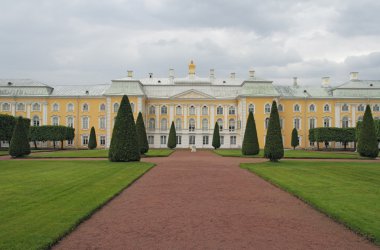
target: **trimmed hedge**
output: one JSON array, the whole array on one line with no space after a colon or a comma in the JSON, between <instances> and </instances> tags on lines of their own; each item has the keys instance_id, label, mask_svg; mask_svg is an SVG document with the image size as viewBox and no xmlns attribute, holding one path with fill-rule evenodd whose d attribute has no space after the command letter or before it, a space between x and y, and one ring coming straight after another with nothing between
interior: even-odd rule
<instances>
[{"instance_id":1,"label":"trimmed hedge","mask_svg":"<svg viewBox=\"0 0 380 250\"><path fill-rule=\"evenodd\" d=\"M299 147L299 141L298 132L296 128L293 128L292 133L291 141L291 145L295 151L295 149L298 145Z\"/></svg>"},{"instance_id":2,"label":"trimmed hedge","mask_svg":"<svg viewBox=\"0 0 380 250\"><path fill-rule=\"evenodd\" d=\"M242 149L242 154L245 155L258 155L260 150L259 145L257 133L253 112L249 112L249 114L246 125L243 142Z\"/></svg>"},{"instance_id":3,"label":"trimmed hedge","mask_svg":"<svg viewBox=\"0 0 380 250\"><path fill-rule=\"evenodd\" d=\"M88 144L88 148L91 150L96 148L97 147L97 143L95 129L94 127L91 127L90 135Z\"/></svg>"},{"instance_id":4,"label":"trimmed hedge","mask_svg":"<svg viewBox=\"0 0 380 250\"><path fill-rule=\"evenodd\" d=\"M167 148L173 149L175 148L177 144L176 137L176 132L174 122L172 121L169 134L167 146L169 147Z\"/></svg>"},{"instance_id":5,"label":"trimmed hedge","mask_svg":"<svg viewBox=\"0 0 380 250\"><path fill-rule=\"evenodd\" d=\"M370 107L371 106L367 105L366 108L361 126L361 130L358 137L358 151L361 156L366 157L375 158L377 157L379 152L378 143L375 126Z\"/></svg>"},{"instance_id":6,"label":"trimmed hedge","mask_svg":"<svg viewBox=\"0 0 380 250\"><path fill-rule=\"evenodd\" d=\"M136 130L137 132L139 149L141 154L145 154L149 150L149 146L144 122L143 117L141 112L139 112L136 123Z\"/></svg>"},{"instance_id":7,"label":"trimmed hedge","mask_svg":"<svg viewBox=\"0 0 380 250\"><path fill-rule=\"evenodd\" d=\"M75 136L75 129L71 127L63 126L45 125L43 126L31 126L30 129L30 141L33 141L34 143L35 148L37 149L37 141L43 141L41 142L49 141L53 141L53 145L55 149L55 142L60 140L61 144L61 149L63 149L63 141L68 140L73 140Z\"/></svg>"},{"instance_id":8,"label":"trimmed hedge","mask_svg":"<svg viewBox=\"0 0 380 250\"><path fill-rule=\"evenodd\" d=\"M18 117L13 133L13 135L10 143L9 152L10 155L15 158L30 154L31 151L30 148L28 137L28 128L25 124L22 117Z\"/></svg>"},{"instance_id":9,"label":"trimmed hedge","mask_svg":"<svg viewBox=\"0 0 380 250\"><path fill-rule=\"evenodd\" d=\"M266 136L264 151L264 157L269 159L270 161L275 162L276 162L284 156L284 152L282 136L280 123L277 105L276 101L273 101L270 115L268 128Z\"/></svg>"},{"instance_id":10,"label":"trimmed hedge","mask_svg":"<svg viewBox=\"0 0 380 250\"><path fill-rule=\"evenodd\" d=\"M219 126L217 122L216 121L214 128L213 136L212 147L213 145L214 149L216 149L220 148L221 145L220 140Z\"/></svg>"},{"instance_id":11,"label":"trimmed hedge","mask_svg":"<svg viewBox=\"0 0 380 250\"><path fill-rule=\"evenodd\" d=\"M0 114L0 141L6 141L10 143L10 142L12 138L14 129L16 124L17 119L18 118L13 116L5 114ZM22 120L25 126L29 129L30 123L30 119L26 118L22 118ZM29 136L29 131L28 134ZM1 144L0 146L1 148Z\"/></svg>"}]
</instances>

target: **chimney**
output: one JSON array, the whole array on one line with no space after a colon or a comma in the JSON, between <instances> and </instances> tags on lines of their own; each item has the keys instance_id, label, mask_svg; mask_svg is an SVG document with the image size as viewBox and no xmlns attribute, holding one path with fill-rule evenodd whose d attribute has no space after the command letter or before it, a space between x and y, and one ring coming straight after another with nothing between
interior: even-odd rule
<instances>
[{"instance_id":1,"label":"chimney","mask_svg":"<svg viewBox=\"0 0 380 250\"><path fill-rule=\"evenodd\" d=\"M293 77L293 87L298 87L298 77Z\"/></svg>"},{"instance_id":2,"label":"chimney","mask_svg":"<svg viewBox=\"0 0 380 250\"><path fill-rule=\"evenodd\" d=\"M214 69L210 69L210 79L215 79L215 70Z\"/></svg>"},{"instance_id":3,"label":"chimney","mask_svg":"<svg viewBox=\"0 0 380 250\"><path fill-rule=\"evenodd\" d=\"M174 69L169 69L169 77L172 81L174 79L175 75Z\"/></svg>"},{"instance_id":4,"label":"chimney","mask_svg":"<svg viewBox=\"0 0 380 250\"><path fill-rule=\"evenodd\" d=\"M235 79L236 73L232 72L230 75L231 79Z\"/></svg>"},{"instance_id":5,"label":"chimney","mask_svg":"<svg viewBox=\"0 0 380 250\"><path fill-rule=\"evenodd\" d=\"M350 72L349 76L350 80L358 80L358 74L360 73L356 72Z\"/></svg>"},{"instance_id":6,"label":"chimney","mask_svg":"<svg viewBox=\"0 0 380 250\"><path fill-rule=\"evenodd\" d=\"M149 73L149 78L153 78L153 73Z\"/></svg>"},{"instance_id":7,"label":"chimney","mask_svg":"<svg viewBox=\"0 0 380 250\"><path fill-rule=\"evenodd\" d=\"M322 86L323 88L327 88L330 87L330 77L322 77Z\"/></svg>"},{"instance_id":8,"label":"chimney","mask_svg":"<svg viewBox=\"0 0 380 250\"><path fill-rule=\"evenodd\" d=\"M133 78L133 71L132 70L128 70L127 73L127 77L129 78Z\"/></svg>"},{"instance_id":9,"label":"chimney","mask_svg":"<svg viewBox=\"0 0 380 250\"><path fill-rule=\"evenodd\" d=\"M249 79L253 79L255 76L255 71L252 69L250 69L249 72Z\"/></svg>"}]
</instances>

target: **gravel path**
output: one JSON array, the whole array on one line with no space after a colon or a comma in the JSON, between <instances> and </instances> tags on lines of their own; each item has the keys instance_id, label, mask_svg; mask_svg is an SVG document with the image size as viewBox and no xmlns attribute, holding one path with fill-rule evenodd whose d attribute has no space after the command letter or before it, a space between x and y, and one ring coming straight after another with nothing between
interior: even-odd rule
<instances>
[{"instance_id":1,"label":"gravel path","mask_svg":"<svg viewBox=\"0 0 380 250\"><path fill-rule=\"evenodd\" d=\"M167 158L147 158L143 160L159 164L113 200L56 245L53 249L378 249L376 246L320 213L294 197L268 183L251 173L238 167L239 162L261 162L265 159L230 158L218 156L209 151L201 151L194 153L185 151L177 151Z\"/></svg>"}]
</instances>

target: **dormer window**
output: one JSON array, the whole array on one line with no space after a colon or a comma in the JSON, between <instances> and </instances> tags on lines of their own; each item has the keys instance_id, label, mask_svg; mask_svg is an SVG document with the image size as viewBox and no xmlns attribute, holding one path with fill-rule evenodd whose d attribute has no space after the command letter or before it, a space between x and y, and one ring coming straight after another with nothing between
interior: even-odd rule
<instances>
[{"instance_id":1,"label":"dormer window","mask_svg":"<svg viewBox=\"0 0 380 250\"><path fill-rule=\"evenodd\" d=\"M86 95L89 95L89 91L87 89L85 92Z\"/></svg>"}]
</instances>

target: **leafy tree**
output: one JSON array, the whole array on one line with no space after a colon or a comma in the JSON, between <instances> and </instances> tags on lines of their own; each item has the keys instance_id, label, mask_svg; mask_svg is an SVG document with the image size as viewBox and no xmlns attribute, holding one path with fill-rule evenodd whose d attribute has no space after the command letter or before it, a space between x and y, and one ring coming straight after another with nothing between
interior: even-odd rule
<instances>
[{"instance_id":1,"label":"leafy tree","mask_svg":"<svg viewBox=\"0 0 380 250\"><path fill-rule=\"evenodd\" d=\"M109 152L109 160L115 162L138 161L140 160L140 152L138 142L136 127L132 111L128 97L124 95L121 102L116 118L115 123L113 130Z\"/></svg>"},{"instance_id":2,"label":"leafy tree","mask_svg":"<svg viewBox=\"0 0 380 250\"><path fill-rule=\"evenodd\" d=\"M61 144L61 149L63 149L63 142L66 140L73 140L75 136L75 129L71 127L64 126L58 125L60 126L52 125L46 125L42 126L34 126L30 127L30 140L34 142L34 145L37 150L37 141L41 141L44 142L48 141L52 141L53 143L54 149L55 147L55 142L60 140Z\"/></svg>"},{"instance_id":3,"label":"leafy tree","mask_svg":"<svg viewBox=\"0 0 380 250\"><path fill-rule=\"evenodd\" d=\"M295 149L299 144L298 132L296 128L293 128L292 133L291 142L291 146L293 147L294 151Z\"/></svg>"},{"instance_id":4,"label":"leafy tree","mask_svg":"<svg viewBox=\"0 0 380 250\"><path fill-rule=\"evenodd\" d=\"M91 127L90 135L89 139L88 148L91 150L96 148L97 147L97 143L95 129L94 127Z\"/></svg>"},{"instance_id":5,"label":"leafy tree","mask_svg":"<svg viewBox=\"0 0 380 250\"><path fill-rule=\"evenodd\" d=\"M17 120L13 134L10 144L9 150L9 154L14 158L19 157L30 154L30 147L28 137L28 129L25 125L21 116Z\"/></svg>"},{"instance_id":6,"label":"leafy tree","mask_svg":"<svg viewBox=\"0 0 380 250\"><path fill-rule=\"evenodd\" d=\"M220 148L221 145L220 140L219 127L217 122L216 121L214 128L213 136L212 147L213 145L214 149L216 149Z\"/></svg>"},{"instance_id":7,"label":"leafy tree","mask_svg":"<svg viewBox=\"0 0 380 250\"><path fill-rule=\"evenodd\" d=\"M143 117L141 112L139 112L136 123L136 127L138 139L139 149L141 154L145 154L149 150L149 146L144 122Z\"/></svg>"},{"instance_id":8,"label":"leafy tree","mask_svg":"<svg viewBox=\"0 0 380 250\"><path fill-rule=\"evenodd\" d=\"M376 158L378 155L379 151L377 138L376 133L375 126L370 107L371 106L367 105L366 108L360 130L358 142L358 151L360 155L365 157Z\"/></svg>"},{"instance_id":9,"label":"leafy tree","mask_svg":"<svg viewBox=\"0 0 380 250\"><path fill-rule=\"evenodd\" d=\"M173 149L175 148L177 144L176 139L176 132L174 122L172 121L169 133L168 144L167 143L168 148Z\"/></svg>"},{"instance_id":10,"label":"leafy tree","mask_svg":"<svg viewBox=\"0 0 380 250\"><path fill-rule=\"evenodd\" d=\"M273 101L270 115L268 128L266 136L266 141L264 149L264 157L270 159L270 161L276 162L284 156L284 151L281 130L279 116L276 102L274 101Z\"/></svg>"},{"instance_id":11,"label":"leafy tree","mask_svg":"<svg viewBox=\"0 0 380 250\"><path fill-rule=\"evenodd\" d=\"M257 134L256 126L254 118L253 112L249 112L249 116L248 117L245 131L244 136L242 148L242 154L245 155L256 155L258 154L260 150L259 145Z\"/></svg>"}]
</instances>

